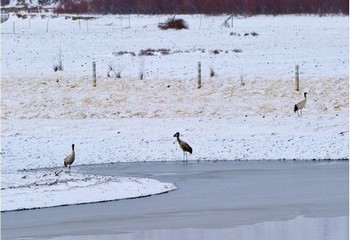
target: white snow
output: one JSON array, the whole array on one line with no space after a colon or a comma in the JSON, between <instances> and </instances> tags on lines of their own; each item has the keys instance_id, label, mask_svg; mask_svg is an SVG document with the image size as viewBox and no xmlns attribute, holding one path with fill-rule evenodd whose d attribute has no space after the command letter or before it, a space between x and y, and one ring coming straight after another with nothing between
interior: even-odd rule
<instances>
[{"instance_id":1,"label":"white snow","mask_svg":"<svg viewBox=\"0 0 350 240\"><path fill-rule=\"evenodd\" d=\"M106 201L147 196L170 191L176 188L174 184L165 184L156 180L150 179L131 177L125 177L103 176L73 173L67 172L62 172L57 175L51 171L42 171L35 173L29 172L25 172L13 174L4 174L3 179L1 192L2 202L2 211L29 209L44 207L61 206L71 204L77 204Z\"/></svg>"},{"instance_id":2,"label":"white snow","mask_svg":"<svg viewBox=\"0 0 350 240\"><path fill-rule=\"evenodd\" d=\"M157 24L166 20L168 16L135 16L105 16L90 20L72 20L71 16L60 16L52 18L33 16L23 20L11 15L9 20L1 24L1 135L2 210L32 208L134 197L172 190L176 185L149 179L93 176L80 174L74 171L76 165L139 161L182 161L182 153L173 134L179 130L182 139L192 146L193 154L189 156L189 160L210 160L349 159L349 97L348 16L259 16L246 18L236 17L234 28L219 28L227 16L178 16L189 22L190 30L162 31L157 28ZM72 173L62 173L58 177L48 170L35 170L39 168L61 168L73 142L76 146L76 160L72 167ZM308 100L301 119L293 111L294 105L303 98L303 91L308 92ZM294 91L294 66L300 64L301 92ZM149 49L169 49L168 56L156 51L155 56L138 56L139 51ZM122 71L122 79L107 78L108 64ZM202 89L196 89L197 61L202 62ZM92 60L97 62L97 88L92 87ZM64 72L54 72L53 67L57 63L60 50L62 54ZM145 81L138 78L142 60L144 64ZM209 79L209 70L212 66L217 75ZM136 54L115 55L120 51L128 51ZM250 32L256 32L259 36L252 36ZM212 50L218 50L219 54L213 54Z\"/></svg>"},{"instance_id":3,"label":"white snow","mask_svg":"<svg viewBox=\"0 0 350 240\"><path fill-rule=\"evenodd\" d=\"M123 79L138 78L140 66L139 51L149 49L169 49L170 53L166 56L156 51L155 56L143 56L145 79L169 79L194 80L197 75L197 62L202 61L202 75L206 80L209 75L209 68L212 67L219 77L238 81L241 75L247 78L280 79L289 80L293 78L295 65L299 63L302 78L321 77L348 76L348 35L349 31L348 16L328 16L324 17L312 16L258 16L246 18L235 17L233 28L219 28L227 16L177 15L189 23L189 30L173 30L163 31L158 29L158 23L166 21L169 16L164 15L150 16L135 15L127 16L105 16L90 20L73 20L72 16L55 16L43 18L39 16L29 16L25 19L11 15L9 19L1 25L2 39L2 77L18 78L28 77L56 79L53 67L57 62L59 53L61 49L64 70L63 74L66 79L77 81L92 76L92 62L96 61L98 77L106 77L109 63L120 67ZM135 56L128 54L114 55L121 51L133 52ZM259 36L252 36L251 32L256 32ZM218 50L219 54L213 54L212 50Z\"/></svg>"}]
</instances>

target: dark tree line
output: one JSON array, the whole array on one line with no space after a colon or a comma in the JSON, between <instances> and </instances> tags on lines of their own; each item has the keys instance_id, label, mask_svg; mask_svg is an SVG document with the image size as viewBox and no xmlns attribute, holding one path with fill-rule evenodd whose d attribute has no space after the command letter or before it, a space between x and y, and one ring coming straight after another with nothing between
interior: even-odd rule
<instances>
[{"instance_id":1,"label":"dark tree line","mask_svg":"<svg viewBox=\"0 0 350 240\"><path fill-rule=\"evenodd\" d=\"M250 15L261 14L287 14L310 13L321 14L336 13L349 14L349 0L61 0L61 5L55 10L59 13L87 13L110 14L175 14L219 14L226 13Z\"/></svg>"},{"instance_id":2,"label":"dark tree line","mask_svg":"<svg viewBox=\"0 0 350 240\"><path fill-rule=\"evenodd\" d=\"M10 0L1 0L1 6L5 6L9 4L10 2Z\"/></svg>"}]
</instances>

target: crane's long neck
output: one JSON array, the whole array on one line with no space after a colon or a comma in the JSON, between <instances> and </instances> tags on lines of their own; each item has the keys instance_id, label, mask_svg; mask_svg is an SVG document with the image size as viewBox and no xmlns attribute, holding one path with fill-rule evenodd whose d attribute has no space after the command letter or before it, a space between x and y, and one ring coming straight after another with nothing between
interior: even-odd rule
<instances>
[{"instance_id":1,"label":"crane's long neck","mask_svg":"<svg viewBox=\"0 0 350 240\"><path fill-rule=\"evenodd\" d=\"M181 140L178 135L177 138L178 143L181 143Z\"/></svg>"}]
</instances>

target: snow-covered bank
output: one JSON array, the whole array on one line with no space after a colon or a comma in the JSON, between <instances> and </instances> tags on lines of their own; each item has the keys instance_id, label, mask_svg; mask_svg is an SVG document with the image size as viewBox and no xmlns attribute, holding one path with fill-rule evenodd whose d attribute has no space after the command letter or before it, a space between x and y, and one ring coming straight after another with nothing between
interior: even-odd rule
<instances>
[{"instance_id":1,"label":"snow-covered bank","mask_svg":"<svg viewBox=\"0 0 350 240\"><path fill-rule=\"evenodd\" d=\"M102 163L140 161L177 161L182 160L182 153L173 135L177 131L181 132L181 137L191 145L194 151L189 160L204 160L297 159L348 159L348 136L347 113L334 114L330 115L306 116L299 118L295 115L284 117L266 116L240 117L229 119L193 118L175 119L139 119L95 120L4 120L2 124L2 173L12 172L18 169L32 169L48 167L63 167L63 158L70 150L71 143L75 143L76 155L76 160L73 165L92 164Z\"/></svg>"},{"instance_id":2,"label":"snow-covered bank","mask_svg":"<svg viewBox=\"0 0 350 240\"><path fill-rule=\"evenodd\" d=\"M28 209L69 205L74 204L79 204L132 198L143 197L166 192L176 189L175 185L171 183L164 183L151 179L128 177L102 176L65 172L57 172L41 171L39 172L24 172L13 174L3 174L2 179L1 198L2 204L1 211L6 211Z\"/></svg>"},{"instance_id":3,"label":"snow-covered bank","mask_svg":"<svg viewBox=\"0 0 350 240\"><path fill-rule=\"evenodd\" d=\"M101 86L93 88L77 81L63 83L49 82L33 79L29 81L3 80L2 91L2 139L3 172L21 169L62 166L63 153L69 152L71 143L76 143L77 159L74 165L79 164L105 163L123 161L175 161L181 159L181 154L172 135L178 131L193 148L195 153L189 158L193 160L278 159L348 159L349 135L348 118L349 120L348 78L330 79L306 79L301 90L308 92L308 100L301 119L293 111L294 104L302 99L302 93L293 91L293 82L281 80L267 80L261 79L248 82L243 86L236 82L228 80L214 79L204 83L201 89L197 89L191 82L154 80L146 81L105 80Z\"/></svg>"},{"instance_id":4,"label":"snow-covered bank","mask_svg":"<svg viewBox=\"0 0 350 240\"><path fill-rule=\"evenodd\" d=\"M103 178L103 189L97 183L99 177L88 178L87 183L78 179L85 176L76 175L71 177L77 183L82 185L72 194L73 200L63 197L70 193L69 188L59 188L56 193L53 189L52 184L56 184L56 180L45 181L47 186L36 186L34 192L32 188L44 173L34 173L28 172L28 179L34 179L31 183L27 184L23 175L18 174L18 170L50 167L62 167L64 157L69 153L72 142L76 145L76 159L73 165L73 170L76 165L136 161L177 161L182 160L182 153L172 134L180 130L183 139L190 143L194 151L189 160L227 160L316 159L349 159L349 141L348 112L344 109L321 114L310 114L306 108L302 119L292 114L284 116L272 114L221 118L217 116L211 117L171 118L130 118L108 119L16 119L2 120L2 149L1 153L2 185L2 210L19 208L40 207L90 201L101 201L101 196L105 200L131 197L122 190L130 187L135 197L169 191L169 184L143 180L139 182L116 182L111 178ZM53 200L40 196L40 194L59 195ZM20 181L12 181L14 175ZM84 197L92 195L94 200ZM24 198L31 198L31 201L24 201ZM86 195L78 194L80 190ZM27 191L27 195L21 194Z\"/></svg>"}]
</instances>

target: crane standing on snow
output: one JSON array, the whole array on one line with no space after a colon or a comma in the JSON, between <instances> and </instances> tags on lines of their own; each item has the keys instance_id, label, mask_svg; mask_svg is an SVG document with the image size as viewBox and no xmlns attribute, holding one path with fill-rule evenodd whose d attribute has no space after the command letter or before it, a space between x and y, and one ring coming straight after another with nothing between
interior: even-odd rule
<instances>
[{"instance_id":1,"label":"crane standing on snow","mask_svg":"<svg viewBox=\"0 0 350 240\"><path fill-rule=\"evenodd\" d=\"M70 170L71 165L74 161L75 159L75 155L74 144L72 144L72 153L65 158L64 161L64 165L66 168L68 164Z\"/></svg>"},{"instance_id":2,"label":"crane standing on snow","mask_svg":"<svg viewBox=\"0 0 350 240\"><path fill-rule=\"evenodd\" d=\"M294 106L294 112L297 112L299 117L302 117L302 110L305 106L307 100L306 96L307 94L308 93L304 92L304 99L298 103ZM300 116L299 113L299 109L300 111Z\"/></svg>"},{"instance_id":3,"label":"crane standing on snow","mask_svg":"<svg viewBox=\"0 0 350 240\"><path fill-rule=\"evenodd\" d=\"M187 161L188 160L187 157L187 153L188 151L191 155L192 153L192 149L189 144L184 141L183 141L178 137L180 136L179 132L178 132L174 134L174 137L176 137L178 142L180 146L183 151L183 155L184 159L183 159L185 162L185 156Z\"/></svg>"}]
</instances>

